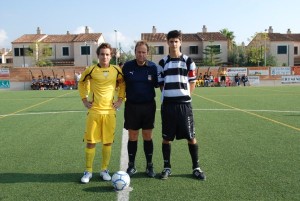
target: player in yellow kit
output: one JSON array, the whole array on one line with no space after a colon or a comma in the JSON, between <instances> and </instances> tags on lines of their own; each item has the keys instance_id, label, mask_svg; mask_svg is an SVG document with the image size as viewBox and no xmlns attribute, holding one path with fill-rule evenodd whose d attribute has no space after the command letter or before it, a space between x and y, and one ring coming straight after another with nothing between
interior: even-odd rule
<instances>
[{"instance_id":1,"label":"player in yellow kit","mask_svg":"<svg viewBox=\"0 0 300 201\"><path fill-rule=\"evenodd\" d=\"M108 181L111 180L108 169L111 153L111 146L114 140L114 136L116 124L116 111L120 106L125 96L125 83L123 79L122 70L117 66L110 65L112 49L109 43L103 43L97 48L96 52L99 60L99 63L89 67L83 72L78 84L79 93L84 105L88 110L86 122L86 128L84 136L84 140L87 144L85 149L86 161L86 166L84 174L80 181L83 183L88 183L92 177L93 167L93 163L95 155L95 147L96 143L102 143L102 159L100 176L104 180ZM118 95L118 99L114 100L117 84L119 88ZM89 88L87 84L89 81Z\"/></svg>"}]
</instances>

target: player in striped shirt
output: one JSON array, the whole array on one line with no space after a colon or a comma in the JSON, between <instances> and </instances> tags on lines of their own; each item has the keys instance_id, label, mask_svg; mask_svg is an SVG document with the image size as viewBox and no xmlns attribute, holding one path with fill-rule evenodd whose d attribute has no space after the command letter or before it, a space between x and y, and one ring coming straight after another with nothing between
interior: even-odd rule
<instances>
[{"instance_id":1,"label":"player in striped shirt","mask_svg":"<svg viewBox=\"0 0 300 201\"><path fill-rule=\"evenodd\" d=\"M191 102L191 92L194 90L196 82L196 68L195 64L191 58L181 53L180 48L182 41L182 35L180 31L174 30L167 33L167 41L170 53L165 57L159 61L159 65L162 69L158 79L162 92L161 119L162 117L162 136L163 140L162 144L162 148L164 163L164 168L161 174L161 179L167 179L171 173L171 164L170 160L171 150L171 142L176 138L177 140L182 139L187 139L189 150L192 160L193 175L198 179L203 180L206 178L204 173L200 168L198 156L198 144L195 137L193 114Z\"/></svg>"}]
</instances>

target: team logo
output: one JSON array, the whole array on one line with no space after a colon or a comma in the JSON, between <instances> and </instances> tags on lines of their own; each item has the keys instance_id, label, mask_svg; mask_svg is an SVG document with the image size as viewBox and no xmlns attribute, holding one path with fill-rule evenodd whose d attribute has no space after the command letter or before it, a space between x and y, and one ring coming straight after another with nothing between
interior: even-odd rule
<instances>
[{"instance_id":1,"label":"team logo","mask_svg":"<svg viewBox=\"0 0 300 201\"><path fill-rule=\"evenodd\" d=\"M103 75L106 79L109 73L109 71L103 71Z\"/></svg>"}]
</instances>

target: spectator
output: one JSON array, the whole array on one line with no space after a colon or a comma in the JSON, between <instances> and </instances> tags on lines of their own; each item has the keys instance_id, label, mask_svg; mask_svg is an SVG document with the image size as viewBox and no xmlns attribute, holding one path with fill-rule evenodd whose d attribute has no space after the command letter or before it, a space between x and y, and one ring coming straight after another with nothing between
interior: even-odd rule
<instances>
[{"instance_id":1,"label":"spectator","mask_svg":"<svg viewBox=\"0 0 300 201\"><path fill-rule=\"evenodd\" d=\"M79 72L77 73L76 71L75 76L75 89L78 89L78 83L81 77L81 73Z\"/></svg>"},{"instance_id":2,"label":"spectator","mask_svg":"<svg viewBox=\"0 0 300 201\"><path fill-rule=\"evenodd\" d=\"M210 72L209 77L209 86L214 86L214 77L212 73L213 72Z\"/></svg>"},{"instance_id":3,"label":"spectator","mask_svg":"<svg viewBox=\"0 0 300 201\"><path fill-rule=\"evenodd\" d=\"M41 75L39 75L38 78L37 83L39 91L40 90L44 90L43 80Z\"/></svg>"},{"instance_id":4,"label":"spectator","mask_svg":"<svg viewBox=\"0 0 300 201\"><path fill-rule=\"evenodd\" d=\"M202 73L200 73L197 80L196 86L199 87L203 87L204 86L204 82Z\"/></svg>"},{"instance_id":5,"label":"spectator","mask_svg":"<svg viewBox=\"0 0 300 201\"><path fill-rule=\"evenodd\" d=\"M65 80L64 76L61 76L60 80L59 81L59 87L60 89L64 89L65 85L64 86Z\"/></svg>"},{"instance_id":6,"label":"spectator","mask_svg":"<svg viewBox=\"0 0 300 201\"><path fill-rule=\"evenodd\" d=\"M220 72L220 86L223 87L221 86L225 87L226 85L226 75L227 73L225 68L223 67Z\"/></svg>"},{"instance_id":7,"label":"spectator","mask_svg":"<svg viewBox=\"0 0 300 201\"><path fill-rule=\"evenodd\" d=\"M236 86L240 86L240 77L238 73L237 73L234 78L235 84Z\"/></svg>"},{"instance_id":8,"label":"spectator","mask_svg":"<svg viewBox=\"0 0 300 201\"><path fill-rule=\"evenodd\" d=\"M248 83L248 79L247 75L243 74L243 76L241 78L242 81L244 86L246 86L247 81Z\"/></svg>"},{"instance_id":9,"label":"spectator","mask_svg":"<svg viewBox=\"0 0 300 201\"><path fill-rule=\"evenodd\" d=\"M39 88L38 85L37 81L34 76L32 77L31 88L33 90L37 90Z\"/></svg>"},{"instance_id":10,"label":"spectator","mask_svg":"<svg viewBox=\"0 0 300 201\"><path fill-rule=\"evenodd\" d=\"M203 79L204 77L204 87L208 87L209 85L209 79L208 72L205 72Z\"/></svg>"}]
</instances>

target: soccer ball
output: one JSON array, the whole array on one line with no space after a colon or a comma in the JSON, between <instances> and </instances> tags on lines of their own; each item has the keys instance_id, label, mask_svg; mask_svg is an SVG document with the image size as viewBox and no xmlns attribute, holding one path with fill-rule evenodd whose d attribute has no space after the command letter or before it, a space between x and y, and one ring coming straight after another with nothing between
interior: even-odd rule
<instances>
[{"instance_id":1,"label":"soccer ball","mask_svg":"<svg viewBox=\"0 0 300 201\"><path fill-rule=\"evenodd\" d=\"M112 177L112 184L115 190L119 191L123 190L129 186L130 184L130 178L128 174L126 172L122 171L117 171L119 172L114 173Z\"/></svg>"}]
</instances>

